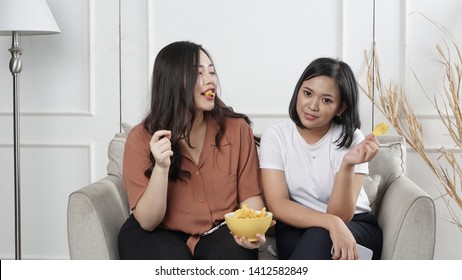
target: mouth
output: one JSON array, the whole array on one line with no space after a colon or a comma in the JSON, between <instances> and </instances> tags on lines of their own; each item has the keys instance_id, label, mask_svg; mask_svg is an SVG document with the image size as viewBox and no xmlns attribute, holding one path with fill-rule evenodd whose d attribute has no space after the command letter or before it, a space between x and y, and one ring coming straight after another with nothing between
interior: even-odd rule
<instances>
[{"instance_id":1,"label":"mouth","mask_svg":"<svg viewBox=\"0 0 462 280\"><path fill-rule=\"evenodd\" d=\"M305 119L312 121L318 118L317 116L310 114L305 112L304 115Z\"/></svg>"},{"instance_id":2,"label":"mouth","mask_svg":"<svg viewBox=\"0 0 462 280\"><path fill-rule=\"evenodd\" d=\"M210 89L206 91L201 94L201 95L206 97L213 98L215 97L215 93L214 90Z\"/></svg>"}]
</instances>

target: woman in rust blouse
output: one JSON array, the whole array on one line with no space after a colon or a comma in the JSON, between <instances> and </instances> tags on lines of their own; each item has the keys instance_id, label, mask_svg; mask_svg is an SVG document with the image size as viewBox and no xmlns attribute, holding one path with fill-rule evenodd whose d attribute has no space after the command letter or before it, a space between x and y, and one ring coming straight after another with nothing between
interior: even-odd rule
<instances>
[{"instance_id":1,"label":"woman in rust blouse","mask_svg":"<svg viewBox=\"0 0 462 280\"><path fill-rule=\"evenodd\" d=\"M258 259L258 246L265 243L265 236L258 236L259 240L253 243L232 236L226 226L222 226L224 214L235 210L243 204L259 210L264 206L261 196L260 174L255 142L248 116L236 113L218 98L218 81L213 63L207 52L199 45L189 42L175 42L163 48L158 54L154 65L150 111L144 120L130 131L125 147L123 168L124 180L132 213L120 230L119 237L119 252L121 259Z\"/></svg>"}]
</instances>

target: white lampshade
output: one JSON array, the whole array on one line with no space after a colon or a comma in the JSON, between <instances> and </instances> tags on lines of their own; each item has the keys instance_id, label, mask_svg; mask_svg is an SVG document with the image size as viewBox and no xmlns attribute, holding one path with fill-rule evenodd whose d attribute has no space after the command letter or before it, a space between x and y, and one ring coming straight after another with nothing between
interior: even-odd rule
<instances>
[{"instance_id":1,"label":"white lampshade","mask_svg":"<svg viewBox=\"0 0 462 280\"><path fill-rule=\"evenodd\" d=\"M37 35L56 34L61 32L47 4L46 0L0 0L0 36L11 36L12 31L20 31L22 35Z\"/></svg>"}]
</instances>

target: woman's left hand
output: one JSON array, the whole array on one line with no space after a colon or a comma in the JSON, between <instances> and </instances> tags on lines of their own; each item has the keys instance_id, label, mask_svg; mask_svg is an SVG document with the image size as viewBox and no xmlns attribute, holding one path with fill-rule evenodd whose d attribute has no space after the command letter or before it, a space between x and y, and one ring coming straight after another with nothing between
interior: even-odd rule
<instances>
[{"instance_id":1,"label":"woman's left hand","mask_svg":"<svg viewBox=\"0 0 462 280\"><path fill-rule=\"evenodd\" d=\"M257 234L256 236L258 240L253 242L247 241L249 240L245 237L239 238L238 236L234 235L235 242L239 245L247 249L256 249L265 244L266 243L266 239L265 235L263 235Z\"/></svg>"},{"instance_id":2,"label":"woman's left hand","mask_svg":"<svg viewBox=\"0 0 462 280\"><path fill-rule=\"evenodd\" d=\"M256 249L265 244L266 242L266 237L265 235L258 234L256 235L257 241L251 242L245 237L243 237L241 238L235 235L233 235L234 238L236 243L241 246L247 249ZM275 225L276 221L272 220L270 227Z\"/></svg>"}]
</instances>

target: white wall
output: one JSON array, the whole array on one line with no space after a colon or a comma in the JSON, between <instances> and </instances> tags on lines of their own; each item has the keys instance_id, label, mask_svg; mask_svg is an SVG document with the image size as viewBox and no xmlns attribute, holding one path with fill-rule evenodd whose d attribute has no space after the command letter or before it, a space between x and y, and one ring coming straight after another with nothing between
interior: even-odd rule
<instances>
[{"instance_id":1,"label":"white wall","mask_svg":"<svg viewBox=\"0 0 462 280\"><path fill-rule=\"evenodd\" d=\"M122 66L126 83L132 85L122 89L122 120L131 123L138 122L145 112L152 66L155 56L160 49L171 42L179 40L189 40L203 45L211 54L216 65L221 84L221 98L236 110L247 114L255 121L255 133L262 133L270 123L287 117L287 109L289 100L298 77L310 61L319 56L330 56L345 59L359 73L365 72L363 51L371 46L373 30L372 19L372 4L370 0L352 1L308 1L304 0L276 1L255 0L213 1L208 0L190 1L173 0L169 1L143 1L127 4L126 17L122 17ZM364 110L366 124L371 117L367 107Z\"/></svg>"},{"instance_id":2,"label":"white wall","mask_svg":"<svg viewBox=\"0 0 462 280\"><path fill-rule=\"evenodd\" d=\"M128 0L47 0L63 33L59 35L23 38L24 68L21 78L21 113L23 224L23 257L31 259L67 259L66 218L67 197L70 192L105 175L107 142L119 128L120 121L134 124L140 121L146 112L152 64L159 49L174 40L190 40L204 45L214 59L221 82L223 99L236 110L248 114L254 122L254 131L259 134L273 123L287 119L287 107L294 85L305 66L317 56L331 56L343 59L352 66L360 82L365 85L364 51L369 51L375 35L384 78L402 82L410 92L420 119L431 132L438 126L435 112L420 96L409 70L415 68L431 88L436 90L442 74L435 61L434 43L442 40L441 33L412 11L419 11L445 25L462 44L461 2L456 0L439 1L437 6L430 0L375 0L375 26L374 21L374 0L327 1L303 0L282 1L274 0L198 0L194 1ZM14 240L11 79L8 69L10 38L0 38L0 169L0 259L14 258ZM447 221L447 208L438 201L438 226L435 259L462 259L462 233ZM434 197L438 197L437 183L417 156L410 151L408 161L408 175ZM361 98L361 111L364 131L369 131L374 121L382 120L366 98ZM428 133L429 152L445 141L444 135Z\"/></svg>"},{"instance_id":3,"label":"white wall","mask_svg":"<svg viewBox=\"0 0 462 280\"><path fill-rule=\"evenodd\" d=\"M435 44L442 42L443 34L422 17L419 12L447 27L462 45L461 2L456 0L445 0L435 5L432 0L318 1L244 1L213 1L203 0L185 3L179 0L167 1L149 1L141 10L146 9L147 14L132 12L135 22L148 22L148 27L141 26L143 42L148 42L148 50L133 41L121 42L130 51L136 48L140 63L133 64L132 55L125 64L122 50L122 64L130 67L124 70L131 82L148 88L150 76L141 74L134 69L140 65L150 70L156 53L165 45L176 40L191 40L204 45L214 59L221 82L223 99L238 111L248 114L253 121L255 133L260 134L271 124L287 119L287 107L295 84L304 67L313 59L319 56L331 56L343 59L353 67L361 84L366 85L366 67L364 63L364 51L370 51L373 38L376 42L383 82L393 81L404 86L427 133L428 152L434 156L440 144L449 144L447 135L441 129L436 112L425 99L413 79L412 70L416 72L431 92L441 90L442 70L436 61ZM462 252L453 248L462 247L462 232L449 222L448 209L441 200L437 200L437 236L435 254L435 259L462 259ZM408 175L434 198L439 196L439 184L417 154L409 149L408 164ZM122 112L122 120L131 123L137 122L142 118L139 109L146 105L147 95L144 91L138 91L138 99L133 100L133 91L121 94L133 104L125 106ZM362 97L361 102L362 129L366 132L372 128L373 124L385 120L377 110L372 110L370 101ZM136 34L140 27L129 23L128 33ZM456 208L456 215L462 216L461 210ZM149 62L146 67L146 50ZM128 23L131 17L125 17Z\"/></svg>"},{"instance_id":4,"label":"white wall","mask_svg":"<svg viewBox=\"0 0 462 280\"><path fill-rule=\"evenodd\" d=\"M450 32L458 43L459 47L462 47L462 2L457 0L447 0L439 2L437 6L433 1L424 1L415 0L406 2L405 9L403 16L406 22L405 35L406 57L402 62L405 66L402 74L411 104L415 105L415 112L423 127L426 148L431 157L435 160L438 155L437 150L443 146L450 148L454 146L437 113L425 95L413 73L414 72L423 88L431 98L443 94L443 82L444 70L439 60L436 48L436 43L444 48L445 40L449 45L453 62L459 61L459 67L461 59L457 57L456 50L451 45L450 37L436 27L425 16L443 26ZM435 251L435 259L462 259L462 231L455 226L444 200L440 198L443 191L441 185L435 178L429 168L425 166L416 153L411 151L408 157L408 175L434 198L437 208L437 239ZM462 209L451 202L454 214L460 221L462 218ZM462 198L462 187L459 183L457 192ZM462 164L460 156L461 151L457 150L457 160Z\"/></svg>"}]
</instances>

